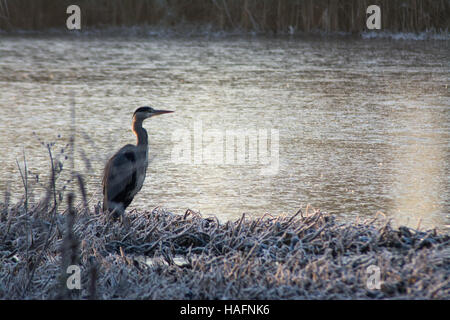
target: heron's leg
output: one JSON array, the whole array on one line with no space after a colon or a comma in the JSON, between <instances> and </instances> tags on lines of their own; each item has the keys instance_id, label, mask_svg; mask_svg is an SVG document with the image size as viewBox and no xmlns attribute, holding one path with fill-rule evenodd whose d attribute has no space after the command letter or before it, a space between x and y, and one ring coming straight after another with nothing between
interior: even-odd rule
<instances>
[{"instance_id":1,"label":"heron's leg","mask_svg":"<svg viewBox=\"0 0 450 320\"><path fill-rule=\"evenodd\" d=\"M131 224L130 217L129 218L126 214L125 216L125 212L122 212L122 214L120 218L121 223L124 227L125 229L129 229Z\"/></svg>"},{"instance_id":2,"label":"heron's leg","mask_svg":"<svg viewBox=\"0 0 450 320\"><path fill-rule=\"evenodd\" d=\"M109 205L110 210L109 213L109 217L113 220L115 221L120 220L123 218L124 214L124 209L122 204L113 202L110 202Z\"/></svg>"}]
</instances>

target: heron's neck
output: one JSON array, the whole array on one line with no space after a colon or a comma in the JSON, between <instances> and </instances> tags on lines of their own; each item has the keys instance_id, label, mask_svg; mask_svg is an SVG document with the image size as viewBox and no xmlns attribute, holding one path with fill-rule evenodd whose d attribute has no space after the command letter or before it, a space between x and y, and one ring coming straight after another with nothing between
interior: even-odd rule
<instances>
[{"instance_id":1,"label":"heron's neck","mask_svg":"<svg viewBox=\"0 0 450 320\"><path fill-rule=\"evenodd\" d=\"M148 145L148 136L147 131L143 128L142 123L143 121L139 119L134 118L133 121L132 125L132 129L137 138L137 144L138 146L147 147Z\"/></svg>"}]
</instances>

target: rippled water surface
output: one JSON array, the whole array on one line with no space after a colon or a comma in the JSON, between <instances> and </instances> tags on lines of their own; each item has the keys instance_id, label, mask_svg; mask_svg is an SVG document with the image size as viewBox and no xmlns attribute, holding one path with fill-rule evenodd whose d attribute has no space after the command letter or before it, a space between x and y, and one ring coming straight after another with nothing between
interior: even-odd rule
<instances>
[{"instance_id":1,"label":"rippled water surface","mask_svg":"<svg viewBox=\"0 0 450 320\"><path fill-rule=\"evenodd\" d=\"M101 200L101 176L106 159L126 143L134 143L135 139L130 129L132 114L137 107L147 105L177 111L172 114L146 120L145 125L149 133L151 161L144 186L129 209L162 206L178 214L189 208L224 219L237 219L243 212L253 215L293 213L307 205L344 217L373 217L378 210L393 218L395 222L413 226L448 228L450 207L449 190L450 129L449 80L449 41L415 41L233 37L211 38L152 37L22 37L2 36L0 40L0 140L1 154L0 187L3 192L9 186L14 197L24 194L16 159L21 163L25 151L31 188L37 201L41 184L47 184L49 165L47 149L38 141L54 142L53 155L62 161L64 168L57 186L63 188L71 167L68 148L61 150L68 143L72 125L76 129L75 169L84 174L90 197L94 203ZM245 145L228 148L226 135L244 129ZM267 157L250 158L252 140L268 148ZM223 155L216 157L216 163L207 162L206 155L211 147L219 153L223 146ZM177 155L182 142L191 146L181 158ZM226 151L236 158L226 157Z\"/></svg>"}]
</instances>

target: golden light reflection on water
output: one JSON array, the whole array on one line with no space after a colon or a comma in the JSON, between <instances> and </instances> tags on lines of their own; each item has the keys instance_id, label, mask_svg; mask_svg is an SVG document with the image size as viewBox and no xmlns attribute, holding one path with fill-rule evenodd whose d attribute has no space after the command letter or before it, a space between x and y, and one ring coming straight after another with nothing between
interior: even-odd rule
<instances>
[{"instance_id":1,"label":"golden light reflection on water","mask_svg":"<svg viewBox=\"0 0 450 320\"><path fill-rule=\"evenodd\" d=\"M416 144L412 144L404 148L402 161L403 165L397 173L396 190L394 196L395 206L393 210L395 214L395 219L398 224L414 225L415 224L425 226L421 221L433 212L442 210L439 204L439 193L442 187L439 180L435 178L440 175L441 168L437 167L435 156L443 151L433 146L426 147Z\"/></svg>"},{"instance_id":2,"label":"golden light reflection on water","mask_svg":"<svg viewBox=\"0 0 450 320\"><path fill-rule=\"evenodd\" d=\"M395 223L399 225L405 225L426 228L445 224L445 218L435 213L447 211L441 197L445 196L446 165L446 153L447 143L444 139L445 135L433 132L439 130L439 125L447 119L429 119L433 116L429 108L410 108L410 113L400 121L403 128L397 135L397 139L401 140L402 144L394 144L395 148L392 152L396 154L396 159L393 163L393 206L392 210ZM418 123L429 123L433 126L425 133L417 130Z\"/></svg>"}]
</instances>

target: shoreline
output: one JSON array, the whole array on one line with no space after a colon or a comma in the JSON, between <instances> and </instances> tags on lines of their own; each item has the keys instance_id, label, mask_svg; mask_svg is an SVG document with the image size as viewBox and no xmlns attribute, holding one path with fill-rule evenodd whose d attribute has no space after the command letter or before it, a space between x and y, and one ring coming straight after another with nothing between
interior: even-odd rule
<instances>
[{"instance_id":1,"label":"shoreline","mask_svg":"<svg viewBox=\"0 0 450 320\"><path fill-rule=\"evenodd\" d=\"M450 40L450 33L448 29L442 30L404 31L395 31L387 30L350 32L342 31L324 31L319 29L306 32L305 31L269 33L239 29L233 30L222 30L205 26L184 25L172 27L165 27L145 25L137 25L135 26L116 26L94 27L86 27L79 30L68 30L64 28L51 28L40 30L17 29L11 30L0 30L0 37L59 37L79 39L85 39L101 37L106 38L146 38L150 39L155 38L165 38L170 39L185 38L230 39L237 38L248 39L268 38L294 40L324 39L325 40L358 40L373 41L380 40L403 41L446 41Z\"/></svg>"}]
</instances>

